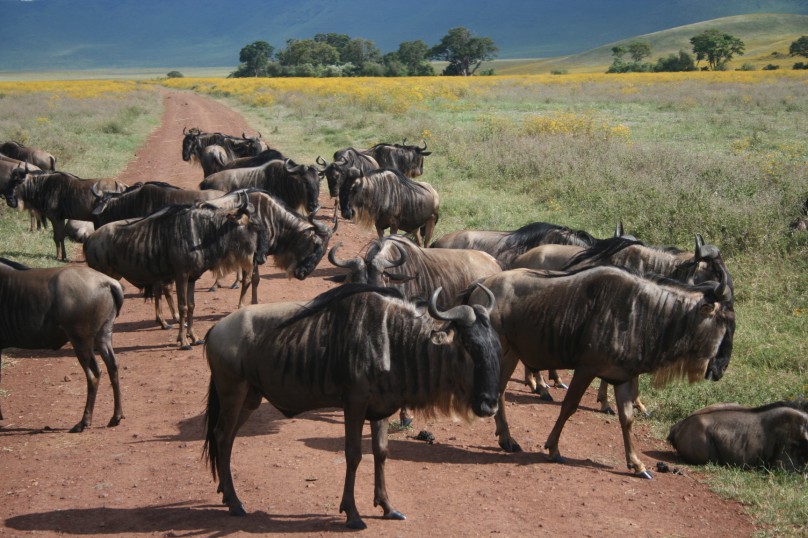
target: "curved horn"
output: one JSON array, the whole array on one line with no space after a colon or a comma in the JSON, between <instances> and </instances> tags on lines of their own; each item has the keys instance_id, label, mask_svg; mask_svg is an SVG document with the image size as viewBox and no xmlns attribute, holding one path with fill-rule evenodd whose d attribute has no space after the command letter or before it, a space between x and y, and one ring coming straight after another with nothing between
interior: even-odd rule
<instances>
[{"instance_id":1,"label":"curved horn","mask_svg":"<svg viewBox=\"0 0 808 538\"><path fill-rule=\"evenodd\" d=\"M314 226L316 234L322 237L330 237L334 230L329 229L326 225L316 220L315 219L316 211L313 211L308 215L307 220Z\"/></svg>"},{"instance_id":2,"label":"curved horn","mask_svg":"<svg viewBox=\"0 0 808 538\"><path fill-rule=\"evenodd\" d=\"M732 290L727 286L728 280L728 276L725 269L721 264L716 264L719 265L719 281L716 287L714 292L722 301L726 302L732 300Z\"/></svg>"},{"instance_id":3,"label":"curved horn","mask_svg":"<svg viewBox=\"0 0 808 538\"><path fill-rule=\"evenodd\" d=\"M428 305L428 311L433 318L444 321L455 321L460 324L466 326L471 326L476 319L476 315L472 307L465 305L461 305L454 307L447 311L443 312L439 311L436 304L437 299L443 288L439 286L431 295Z\"/></svg>"},{"instance_id":4,"label":"curved horn","mask_svg":"<svg viewBox=\"0 0 808 538\"><path fill-rule=\"evenodd\" d=\"M98 191L98 182L96 182L92 184L91 189L92 194L97 198L101 198L103 197L103 193Z\"/></svg>"},{"instance_id":5,"label":"curved horn","mask_svg":"<svg viewBox=\"0 0 808 538\"><path fill-rule=\"evenodd\" d=\"M395 243L392 243L393 246L397 251L399 255L397 259L383 259L379 261L379 265L381 266L382 270L400 266L404 264L407 260L407 255L404 249L399 245Z\"/></svg>"},{"instance_id":6,"label":"curved horn","mask_svg":"<svg viewBox=\"0 0 808 538\"><path fill-rule=\"evenodd\" d=\"M624 232L622 220L620 220L616 226L614 234L614 237L622 237L624 234Z\"/></svg>"},{"instance_id":7,"label":"curved horn","mask_svg":"<svg viewBox=\"0 0 808 538\"><path fill-rule=\"evenodd\" d=\"M407 139L406 136L403 140L402 145L406 146Z\"/></svg>"},{"instance_id":8,"label":"curved horn","mask_svg":"<svg viewBox=\"0 0 808 538\"><path fill-rule=\"evenodd\" d=\"M425 151L427 148L427 144L425 140L421 140L423 141L423 147L418 149L421 151Z\"/></svg>"},{"instance_id":9,"label":"curved horn","mask_svg":"<svg viewBox=\"0 0 808 538\"><path fill-rule=\"evenodd\" d=\"M186 130L187 132L187 126L184 126L183 129L183 135L186 135L187 134Z\"/></svg>"},{"instance_id":10,"label":"curved horn","mask_svg":"<svg viewBox=\"0 0 808 538\"><path fill-rule=\"evenodd\" d=\"M492 291L481 283L478 283L477 286L485 292L489 300L488 306L484 307L489 317L495 306L496 302L495 296Z\"/></svg>"},{"instance_id":11,"label":"curved horn","mask_svg":"<svg viewBox=\"0 0 808 538\"><path fill-rule=\"evenodd\" d=\"M284 160L284 166L286 171L290 173L295 173L301 170L304 166L303 164L297 165L290 159L288 158Z\"/></svg>"},{"instance_id":12,"label":"curved horn","mask_svg":"<svg viewBox=\"0 0 808 538\"><path fill-rule=\"evenodd\" d=\"M328 166L327 160L326 162L321 156L317 155L319 156L316 159L316 163L321 166L323 167L323 169L327 168Z\"/></svg>"},{"instance_id":13,"label":"curved horn","mask_svg":"<svg viewBox=\"0 0 808 538\"><path fill-rule=\"evenodd\" d=\"M242 131L242 138L246 139L248 138L244 131Z\"/></svg>"},{"instance_id":14,"label":"curved horn","mask_svg":"<svg viewBox=\"0 0 808 538\"><path fill-rule=\"evenodd\" d=\"M261 139L262 139L262 135L260 131L257 131L258 135L258 138Z\"/></svg>"},{"instance_id":15,"label":"curved horn","mask_svg":"<svg viewBox=\"0 0 808 538\"><path fill-rule=\"evenodd\" d=\"M352 273L364 270L365 264L362 258L358 257L345 260L337 257L336 252L342 246L342 242L339 242L330 249L328 253L328 260L335 266L350 269Z\"/></svg>"},{"instance_id":16,"label":"curved horn","mask_svg":"<svg viewBox=\"0 0 808 538\"><path fill-rule=\"evenodd\" d=\"M704 245L704 241L701 235L699 234L694 234L695 240L696 250L697 252L699 248Z\"/></svg>"}]
</instances>

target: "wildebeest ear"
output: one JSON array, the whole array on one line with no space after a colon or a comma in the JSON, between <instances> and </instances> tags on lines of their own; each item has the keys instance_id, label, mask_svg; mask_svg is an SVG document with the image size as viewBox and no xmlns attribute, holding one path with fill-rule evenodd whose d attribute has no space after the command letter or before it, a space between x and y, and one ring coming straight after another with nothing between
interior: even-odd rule
<instances>
[{"instance_id":1,"label":"wildebeest ear","mask_svg":"<svg viewBox=\"0 0 808 538\"><path fill-rule=\"evenodd\" d=\"M719 303L706 303L700 306L700 314L706 317L714 317L719 308Z\"/></svg>"},{"instance_id":2,"label":"wildebeest ear","mask_svg":"<svg viewBox=\"0 0 808 538\"><path fill-rule=\"evenodd\" d=\"M433 331L430 336L431 342L436 345L448 345L452 343L454 338L455 330L450 330L448 331Z\"/></svg>"},{"instance_id":3,"label":"wildebeest ear","mask_svg":"<svg viewBox=\"0 0 808 538\"><path fill-rule=\"evenodd\" d=\"M227 213L227 220L235 223L239 225L245 225L249 223L250 217L248 213L241 209L236 209Z\"/></svg>"},{"instance_id":4,"label":"wildebeest ear","mask_svg":"<svg viewBox=\"0 0 808 538\"><path fill-rule=\"evenodd\" d=\"M404 283L412 280L418 277L414 276L408 275L390 273L385 271L383 274L392 281L398 283Z\"/></svg>"}]
</instances>

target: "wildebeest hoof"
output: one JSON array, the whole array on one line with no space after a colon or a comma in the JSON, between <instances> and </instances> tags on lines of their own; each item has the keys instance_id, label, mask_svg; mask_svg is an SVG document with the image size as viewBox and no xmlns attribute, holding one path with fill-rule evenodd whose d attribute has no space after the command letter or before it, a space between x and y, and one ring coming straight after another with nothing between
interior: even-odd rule
<instances>
[{"instance_id":1,"label":"wildebeest hoof","mask_svg":"<svg viewBox=\"0 0 808 538\"><path fill-rule=\"evenodd\" d=\"M611 415L613 416L615 415L615 411L609 406L601 410L601 412L607 415Z\"/></svg>"},{"instance_id":2,"label":"wildebeest hoof","mask_svg":"<svg viewBox=\"0 0 808 538\"><path fill-rule=\"evenodd\" d=\"M83 422L79 422L79 423L69 430L69 433L82 433L86 426Z\"/></svg>"},{"instance_id":3,"label":"wildebeest hoof","mask_svg":"<svg viewBox=\"0 0 808 538\"><path fill-rule=\"evenodd\" d=\"M230 289L239 289L239 283L235 283L230 286Z\"/></svg>"},{"instance_id":4,"label":"wildebeest hoof","mask_svg":"<svg viewBox=\"0 0 808 538\"><path fill-rule=\"evenodd\" d=\"M348 521L347 523L347 527L351 529L358 530L363 530L367 528L367 525L360 519L356 519L358 520Z\"/></svg>"},{"instance_id":5,"label":"wildebeest hoof","mask_svg":"<svg viewBox=\"0 0 808 538\"><path fill-rule=\"evenodd\" d=\"M401 426L405 428L410 427L411 427L413 420L412 418L403 418L405 419L401 420Z\"/></svg>"},{"instance_id":6,"label":"wildebeest hoof","mask_svg":"<svg viewBox=\"0 0 808 538\"><path fill-rule=\"evenodd\" d=\"M567 459L559 454L554 454L556 455L552 455L548 456L549 461L555 463L563 464L567 463Z\"/></svg>"},{"instance_id":7,"label":"wildebeest hoof","mask_svg":"<svg viewBox=\"0 0 808 538\"><path fill-rule=\"evenodd\" d=\"M402 520L406 520L406 516L399 512L395 510L394 510L382 516L385 519Z\"/></svg>"},{"instance_id":8,"label":"wildebeest hoof","mask_svg":"<svg viewBox=\"0 0 808 538\"><path fill-rule=\"evenodd\" d=\"M242 505L239 505L235 507L230 507L228 512L230 516L241 517L246 516L247 514Z\"/></svg>"},{"instance_id":9,"label":"wildebeest hoof","mask_svg":"<svg viewBox=\"0 0 808 538\"><path fill-rule=\"evenodd\" d=\"M568 385L562 382L556 382L554 386L561 389L566 390L568 389Z\"/></svg>"},{"instance_id":10,"label":"wildebeest hoof","mask_svg":"<svg viewBox=\"0 0 808 538\"><path fill-rule=\"evenodd\" d=\"M200 345L204 344L204 340L202 339L198 339L193 342L193 345Z\"/></svg>"},{"instance_id":11,"label":"wildebeest hoof","mask_svg":"<svg viewBox=\"0 0 808 538\"><path fill-rule=\"evenodd\" d=\"M498 442L500 447L507 452L511 453L515 453L522 452L522 448L517 442L512 439L507 440Z\"/></svg>"},{"instance_id":12,"label":"wildebeest hoof","mask_svg":"<svg viewBox=\"0 0 808 538\"><path fill-rule=\"evenodd\" d=\"M122 416L120 417L112 417L107 425L107 427L113 427L118 426L120 422L124 417Z\"/></svg>"},{"instance_id":13,"label":"wildebeest hoof","mask_svg":"<svg viewBox=\"0 0 808 538\"><path fill-rule=\"evenodd\" d=\"M218 285L214 286L211 286L208 291L211 292L216 292L218 288Z\"/></svg>"},{"instance_id":14,"label":"wildebeest hoof","mask_svg":"<svg viewBox=\"0 0 808 538\"><path fill-rule=\"evenodd\" d=\"M644 471L634 473L636 477L645 479L649 480L653 479L653 475L648 470L644 470Z\"/></svg>"},{"instance_id":15,"label":"wildebeest hoof","mask_svg":"<svg viewBox=\"0 0 808 538\"><path fill-rule=\"evenodd\" d=\"M552 397L549 393L545 392L541 393L539 393L539 399L543 401L550 401L550 402L554 401Z\"/></svg>"},{"instance_id":16,"label":"wildebeest hoof","mask_svg":"<svg viewBox=\"0 0 808 538\"><path fill-rule=\"evenodd\" d=\"M164 330L168 330L173 328L173 325L169 324L164 324L166 325L161 325L161 328Z\"/></svg>"},{"instance_id":17,"label":"wildebeest hoof","mask_svg":"<svg viewBox=\"0 0 808 538\"><path fill-rule=\"evenodd\" d=\"M190 350L192 349L191 345L185 344L187 345L183 345L178 349L185 351Z\"/></svg>"}]
</instances>

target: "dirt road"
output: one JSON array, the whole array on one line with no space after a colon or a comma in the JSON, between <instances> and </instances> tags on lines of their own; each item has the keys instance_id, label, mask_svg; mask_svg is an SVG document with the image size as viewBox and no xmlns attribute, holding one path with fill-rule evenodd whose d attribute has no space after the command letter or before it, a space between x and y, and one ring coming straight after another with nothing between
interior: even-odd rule
<instances>
[{"instance_id":1,"label":"dirt road","mask_svg":"<svg viewBox=\"0 0 808 538\"><path fill-rule=\"evenodd\" d=\"M230 518L201 459L204 407L209 375L200 348L180 352L175 344L176 330L162 331L153 320L153 309L128 285L125 304L115 326L114 342L121 371L125 418L117 428L104 427L112 413L112 396L108 378L102 378L93 427L78 435L66 432L80 417L86 390L83 375L70 347L54 352L19 352L5 359L1 387L9 392L0 399L5 418L0 427L0 535L168 536L329 535L345 532L345 518L338 511L345 469L341 412L329 409L287 420L265 402L240 432L234 448L234 480L249 516ZM392 434L387 469L388 487L394 506L409 517L405 522L380 520L381 510L373 507L373 469L368 427L356 487L358 507L369 527L366 536L688 536L748 536L755 530L741 505L717 498L694 476L658 474L649 482L627 474L618 420L596 413L593 392L566 426L560 447L569 461L565 466L548 462L541 447L558 413L559 403L541 403L519 383L512 380L507 397L511 430L526 452L507 455L497 447L492 418L467 424L445 419L418 424L415 432ZM180 160L183 126L236 134L250 129L242 117L211 99L187 93L166 93L164 120L119 179L126 182L164 180L189 189L201 181L202 171ZM336 285L324 279L337 271L325 260L306 281L290 281L269 267L262 269L261 302L308 299ZM206 274L197 286L198 335L236 307L237 290L206 291L211 280ZM652 439L642 423L636 428L641 456L651 469L659 459L676 465L675 455L666 444ZM344 242L343 257L358 252L373 236L343 221L333 241ZM428 429L437 439L432 445L410 438L420 429ZM323 195L321 215L324 219L334 207Z\"/></svg>"}]
</instances>

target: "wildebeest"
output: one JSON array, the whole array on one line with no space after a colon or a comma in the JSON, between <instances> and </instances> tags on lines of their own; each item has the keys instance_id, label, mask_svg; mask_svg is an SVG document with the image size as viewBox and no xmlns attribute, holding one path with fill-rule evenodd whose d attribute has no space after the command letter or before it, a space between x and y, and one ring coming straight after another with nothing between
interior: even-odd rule
<instances>
[{"instance_id":1,"label":"wildebeest","mask_svg":"<svg viewBox=\"0 0 808 538\"><path fill-rule=\"evenodd\" d=\"M226 194L222 191L184 189L162 182L146 182L133 185L120 192L110 192L102 193L96 188L91 189L97 198L92 214L92 220L97 228L111 222L129 219L144 217L158 210L170 205L188 205L200 201L212 200Z\"/></svg>"},{"instance_id":2,"label":"wildebeest","mask_svg":"<svg viewBox=\"0 0 808 538\"><path fill-rule=\"evenodd\" d=\"M604 266L573 273L552 274L526 269L508 270L481 281L496 296L496 307L491 315L491 323L500 335L503 350L500 389L504 391L511 374L519 361L534 369L563 368L575 369L558 418L545 444L552 461L562 461L558 443L563 426L576 409L587 387L597 376L615 385L628 468L641 476L651 478L635 452L632 440L633 400L637 397L629 380L643 373L652 373L658 384L677 377L687 377L692 383L700 378L719 380L729 363L736 316L727 299L727 278L694 286L659 277L640 277L621 268ZM504 404L501 400L496 420L499 443L503 449L513 452L522 450L509 433ZM469 305L479 304L484 298L475 290L470 294Z\"/></svg>"},{"instance_id":3,"label":"wildebeest","mask_svg":"<svg viewBox=\"0 0 808 538\"><path fill-rule=\"evenodd\" d=\"M376 229L379 239L383 237L385 229L390 228L390 234L395 235L400 230L414 234L417 243L424 246L428 244L439 218L440 200L437 191L428 183L415 181L392 169L381 169L365 173L355 168L350 168L340 190L340 205L342 216L347 219L354 218L359 225Z\"/></svg>"},{"instance_id":4,"label":"wildebeest","mask_svg":"<svg viewBox=\"0 0 808 538\"><path fill-rule=\"evenodd\" d=\"M51 154L41 149L33 147L27 147L15 141L9 141L0 145L0 153L8 157L33 164L40 169L54 171L56 170L56 158Z\"/></svg>"},{"instance_id":5,"label":"wildebeest","mask_svg":"<svg viewBox=\"0 0 808 538\"><path fill-rule=\"evenodd\" d=\"M19 168L14 170L4 193L8 205L13 208L17 208L21 200L25 209L33 209L50 221L53 229L53 239L56 246L56 258L63 261L67 259L64 241L66 236L65 221L71 219L91 221L96 198L93 189L104 191L120 191L126 188L125 184L112 180L83 180L74 175L62 172L32 171L27 168Z\"/></svg>"},{"instance_id":6,"label":"wildebeest","mask_svg":"<svg viewBox=\"0 0 808 538\"><path fill-rule=\"evenodd\" d=\"M289 207L303 214L308 214L318 209L319 185L319 177L314 167L296 163L290 159L282 160L272 160L260 166L246 168L224 169L205 178L200 184L200 189L214 189L226 192L248 188L255 188L264 190L281 200Z\"/></svg>"},{"instance_id":7,"label":"wildebeest","mask_svg":"<svg viewBox=\"0 0 808 538\"><path fill-rule=\"evenodd\" d=\"M111 381L114 398L114 412L107 426L116 426L124 416L122 407L117 364L112 342L113 323L120 311L124 298L122 287L117 281L90 268L79 266L42 269L31 269L21 264L0 257L0 351L10 347L26 349L59 349L69 341L73 347L87 381L87 396L82 419L69 431L80 432L91 426L100 373L94 352L100 353Z\"/></svg>"},{"instance_id":8,"label":"wildebeest","mask_svg":"<svg viewBox=\"0 0 808 538\"><path fill-rule=\"evenodd\" d=\"M423 157L431 155L431 152L426 151L427 147L426 143L421 147L406 144L406 139L404 139L403 144L395 144L383 143L377 144L364 152L374 158L379 164L379 168L390 168L398 170L406 176L412 178L419 177L423 172Z\"/></svg>"},{"instance_id":9,"label":"wildebeest","mask_svg":"<svg viewBox=\"0 0 808 538\"><path fill-rule=\"evenodd\" d=\"M92 222L78 220L68 219L65 224L65 231L69 239L77 243L83 243L86 239L95 229Z\"/></svg>"},{"instance_id":10,"label":"wildebeest","mask_svg":"<svg viewBox=\"0 0 808 538\"><path fill-rule=\"evenodd\" d=\"M372 157L361 151L351 147L340 150L334 153L334 160L330 163L326 162L322 157L317 157L317 164L323 167L318 173L326 178L330 196L334 198L338 197L347 172L351 168L356 168L362 172L367 173L380 168L379 163Z\"/></svg>"},{"instance_id":11,"label":"wildebeest","mask_svg":"<svg viewBox=\"0 0 808 538\"><path fill-rule=\"evenodd\" d=\"M329 260L332 264L350 270L344 277L345 282L361 283L377 286L395 286L409 300L425 300L436 289L441 287L447 302L439 306L446 308L459 305L461 294L476 280L501 271L499 264L491 255L480 251L455 249L423 249L408 239L400 236L389 236L381 240L374 241L368 249L365 257L355 257L344 260L337 257L338 244L329 253ZM409 426L412 422L412 417L406 408L401 410L400 419L401 426Z\"/></svg>"},{"instance_id":12,"label":"wildebeest","mask_svg":"<svg viewBox=\"0 0 808 538\"><path fill-rule=\"evenodd\" d=\"M228 158L244 157L253 156L268 149L261 136L248 138L244 134L241 138L216 132L212 133L204 132L196 128L187 129L183 128L182 157L184 161L189 162L204 148L211 145L217 145L223 148Z\"/></svg>"},{"instance_id":13,"label":"wildebeest","mask_svg":"<svg viewBox=\"0 0 808 538\"><path fill-rule=\"evenodd\" d=\"M668 440L685 462L692 464L705 464L709 462L747 467L783 468L790 471L803 470L808 463L808 409L804 402L782 401L753 408L749 408L734 404L715 404L697 411L671 427Z\"/></svg>"},{"instance_id":14,"label":"wildebeest","mask_svg":"<svg viewBox=\"0 0 808 538\"><path fill-rule=\"evenodd\" d=\"M193 328L194 294L196 280L206 271L232 271L238 269L252 272L254 260L259 264L264 262L267 250L266 233L261 223L251 220L254 210L245 198L239 208L231 210L199 206L169 206L141 219L130 221L115 221L99 228L84 242L84 254L88 265L116 278L123 277L150 296L154 293L154 288L171 281L175 284L179 314L179 341L181 349L190 349L189 343L199 343Z\"/></svg>"},{"instance_id":15,"label":"wildebeest","mask_svg":"<svg viewBox=\"0 0 808 538\"><path fill-rule=\"evenodd\" d=\"M366 527L357 509L354 494L356 470L362 457L361 443L364 420L370 420L375 470L374 505L381 505L386 519L405 519L392 505L387 494L384 471L387 454L387 418L404 405L429 415L438 412L467 416L490 416L497 410L500 345L488 319L494 298L484 307L462 305L443 312L436 305L439 288L430 298L427 314L392 290L349 283L326 292L307 305L284 303L249 306L227 316L209 331L204 348L212 372L206 414L207 431L204 445L214 478L218 477L223 500L232 515L246 514L234 488L230 467L233 442L238 430L264 397L287 417L315 409L340 406L344 411L346 476L339 512L346 512L348 527L360 529Z\"/></svg>"},{"instance_id":16,"label":"wildebeest","mask_svg":"<svg viewBox=\"0 0 808 538\"><path fill-rule=\"evenodd\" d=\"M573 271L603 265L612 265L626 268L640 275L659 275L690 284L698 284L709 280L717 281L723 276L727 281L729 307L733 308L734 298L732 280L718 248L713 245L705 245L701 235L696 235L695 247L693 251L689 252L669 247L649 247L636 240L619 237L600 240L592 246L587 248L571 245L540 245L515 258L511 265L514 268L522 268ZM615 414L608 403L607 392L608 383L602 382L597 396L603 412ZM646 413L645 407L637 397L635 405L641 412ZM637 386L638 380L631 381Z\"/></svg>"},{"instance_id":17,"label":"wildebeest","mask_svg":"<svg viewBox=\"0 0 808 538\"><path fill-rule=\"evenodd\" d=\"M0 154L0 193L4 193L14 170L21 166L25 167L25 162L15 159L10 158ZM30 232L41 228L46 225L47 221L43 219L35 210L29 210L30 218ZM29 170L40 170L40 168L28 163Z\"/></svg>"},{"instance_id":18,"label":"wildebeest","mask_svg":"<svg viewBox=\"0 0 808 538\"><path fill-rule=\"evenodd\" d=\"M316 214L312 213L307 217L303 217L296 212L290 210L282 203L265 191L249 189L233 192L208 202L209 205L227 209L237 207L241 198L246 195L254 209L253 220L261 223L266 232L267 249L266 254L274 257L275 265L289 276L302 281L315 269L325 253L331 236L337 230L337 220L335 214L333 230L314 219ZM250 273L251 279L244 273L238 307L242 308L247 289L252 283L252 304L258 304L258 295L257 288L260 281L257 264Z\"/></svg>"}]
</instances>

